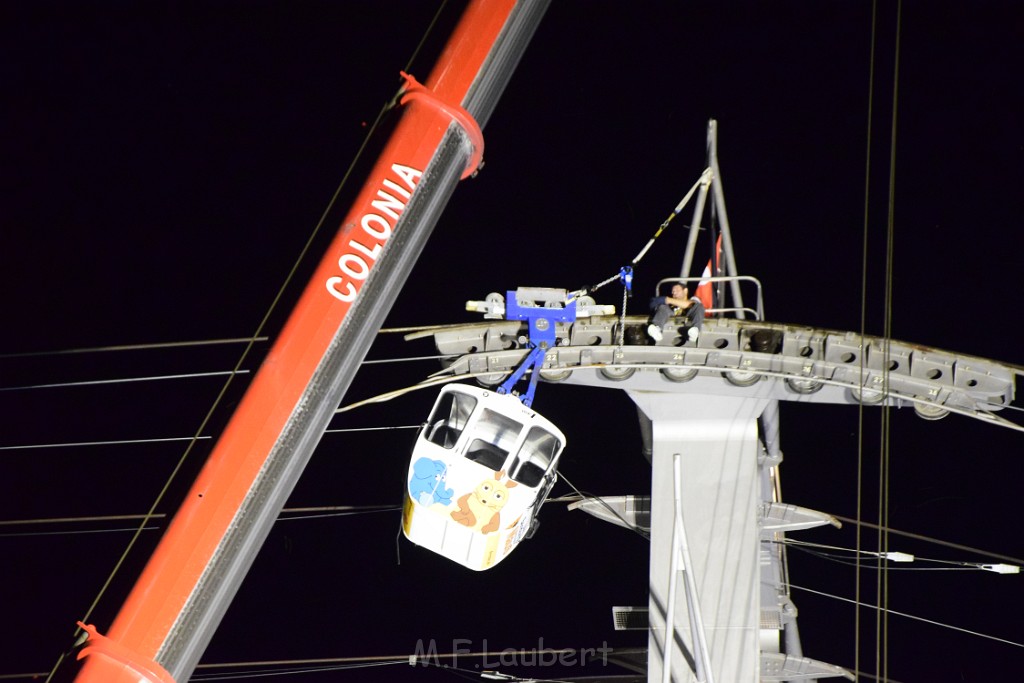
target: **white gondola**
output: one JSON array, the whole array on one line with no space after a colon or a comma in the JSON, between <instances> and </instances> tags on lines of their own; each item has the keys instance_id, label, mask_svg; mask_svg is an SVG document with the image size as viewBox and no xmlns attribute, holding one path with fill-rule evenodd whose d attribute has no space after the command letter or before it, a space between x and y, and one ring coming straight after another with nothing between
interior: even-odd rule
<instances>
[{"instance_id":1,"label":"white gondola","mask_svg":"<svg viewBox=\"0 0 1024 683\"><path fill-rule=\"evenodd\" d=\"M556 466L565 442L565 437L551 422L524 405L516 397L473 386L458 384L446 386L440 393L427 424L418 437L410 463L403 515L403 532L409 540L476 571L491 568L509 554L521 540L532 535L539 510L557 479Z\"/></svg>"}]
</instances>

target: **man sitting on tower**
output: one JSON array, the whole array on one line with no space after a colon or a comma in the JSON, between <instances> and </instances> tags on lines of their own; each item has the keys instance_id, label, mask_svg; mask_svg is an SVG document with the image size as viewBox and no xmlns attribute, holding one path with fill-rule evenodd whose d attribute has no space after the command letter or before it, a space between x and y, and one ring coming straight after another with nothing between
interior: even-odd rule
<instances>
[{"instance_id":1,"label":"man sitting on tower","mask_svg":"<svg viewBox=\"0 0 1024 683\"><path fill-rule=\"evenodd\" d=\"M690 297L686 284L681 281L672 286L671 295L651 298L650 305L652 313L647 331L649 336L657 343L663 339L663 329L671 317L685 316L685 320L680 330L685 339L696 344L705 313L705 307L698 297Z\"/></svg>"}]
</instances>

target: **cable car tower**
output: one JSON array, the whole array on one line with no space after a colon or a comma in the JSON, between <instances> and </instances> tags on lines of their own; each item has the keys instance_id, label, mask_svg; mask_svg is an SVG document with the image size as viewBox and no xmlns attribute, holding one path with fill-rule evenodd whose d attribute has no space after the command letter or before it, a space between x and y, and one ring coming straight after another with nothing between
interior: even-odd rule
<instances>
[{"instance_id":1,"label":"cable car tower","mask_svg":"<svg viewBox=\"0 0 1024 683\"><path fill-rule=\"evenodd\" d=\"M537 379L623 390L638 405L645 450L652 464L652 490L649 502L629 495L587 500L573 505L614 523L650 527L650 591L648 608L648 681L752 682L854 676L845 669L803 656L781 541L792 531L838 522L828 514L782 503L777 471L783 459L779 437L778 401L909 406L924 419L939 419L952 412L1019 429L995 414L1014 400L1014 370L996 362L859 334L766 322L760 282L737 271L717 158L715 121L710 121L707 132L709 164L698 183L689 236L680 275L661 280L658 285L680 281L720 290L695 342L679 332L680 319L657 341L647 335L648 316L615 316L613 307L584 306L545 338L546 349L534 342L539 331L530 322L530 347L507 348L507 339L523 338L523 323L514 318L418 333L408 338L432 335L439 353L459 356L444 371L452 376L471 375L495 384L519 367L505 384L523 375L526 357L535 359L530 394ZM721 229L721 271L690 277L695 245L709 197ZM499 319L500 297L491 294L485 302L469 302L466 307ZM622 284L629 286L629 267L623 269Z\"/></svg>"}]
</instances>

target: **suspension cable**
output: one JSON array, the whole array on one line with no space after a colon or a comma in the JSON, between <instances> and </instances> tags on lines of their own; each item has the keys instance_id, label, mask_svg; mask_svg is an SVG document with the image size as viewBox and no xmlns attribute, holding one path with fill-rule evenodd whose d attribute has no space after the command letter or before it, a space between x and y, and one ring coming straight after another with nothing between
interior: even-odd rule
<instances>
[{"instance_id":1,"label":"suspension cable","mask_svg":"<svg viewBox=\"0 0 1024 683\"><path fill-rule=\"evenodd\" d=\"M244 369L233 369L233 370L155 375L139 377L129 377L95 380L86 380L0 387L0 393L25 390L62 388L155 381L179 379L189 379L233 375L241 375L250 374L252 370ZM364 359L359 365L373 365L434 360L441 360L455 356L451 354L439 354L435 355L396 358Z\"/></svg>"},{"instance_id":2,"label":"suspension cable","mask_svg":"<svg viewBox=\"0 0 1024 683\"><path fill-rule=\"evenodd\" d=\"M147 350L231 344L245 344L266 342L269 337L262 336L258 337L231 338L189 341L151 343L126 345L116 345L97 347L88 347L48 351L0 354L0 359L38 357L109 352Z\"/></svg>"},{"instance_id":3,"label":"suspension cable","mask_svg":"<svg viewBox=\"0 0 1024 683\"><path fill-rule=\"evenodd\" d=\"M885 285L883 338L883 390L887 395L889 386L890 347L893 336L894 247L895 223L894 219L896 168L897 120L902 0L898 0L896 7L889 168L886 230ZM879 482L879 515L880 525L877 548L883 553L888 552L889 537L887 531L889 524L891 481L891 443L892 411L887 401L882 408L881 459ZM876 662L876 670L887 679L889 658L888 637L889 576L887 564L880 570L877 585L878 609L876 621L880 628L880 662ZM879 555L879 565L883 565Z\"/></svg>"},{"instance_id":4,"label":"suspension cable","mask_svg":"<svg viewBox=\"0 0 1024 683\"><path fill-rule=\"evenodd\" d=\"M868 262L870 189L871 169L871 155L875 61L877 33L877 0L872 1L872 10L869 55L869 75L868 84L863 219L862 234L861 292L860 303L860 326L859 330L862 340L866 334ZM862 547L862 540L864 453L864 429L865 407L862 401L858 401L858 410L856 484L856 494L855 515L856 519L855 546L859 553ZM854 610L854 670L860 670L860 611L859 607ZM855 571L855 605L861 602L861 569L859 565ZM860 353L858 385L864 387L866 377L864 359L865 354Z\"/></svg>"},{"instance_id":5,"label":"suspension cable","mask_svg":"<svg viewBox=\"0 0 1024 683\"><path fill-rule=\"evenodd\" d=\"M90 380L54 383L27 385L8 387L0 387L0 392L5 392L38 389L62 388L88 386L129 383L178 379L188 379L219 376L247 374L251 371L244 369L235 369L237 370L188 373L139 377L119 378L100 380Z\"/></svg>"},{"instance_id":6,"label":"suspension cable","mask_svg":"<svg viewBox=\"0 0 1024 683\"><path fill-rule=\"evenodd\" d=\"M953 549L974 553L1019 564L1024 564L1024 558L992 552L969 546L946 541L933 537L894 529L890 527L885 531L891 535L896 535L935 544ZM833 515L837 520L877 530L878 525L837 515Z\"/></svg>"},{"instance_id":7,"label":"suspension cable","mask_svg":"<svg viewBox=\"0 0 1024 683\"><path fill-rule=\"evenodd\" d=\"M774 545L788 546L824 559L854 566L861 566L860 557L866 556L898 564L925 563L945 565L941 568L916 566L898 568L894 565L887 564L887 571L894 571L898 569L905 571L936 571L961 570L984 571L1006 575L1019 575L1021 566L1002 563L997 564L963 560L952 560L933 558L897 551L880 552L868 551L858 551L851 548L785 538L786 539L767 541Z\"/></svg>"},{"instance_id":8,"label":"suspension cable","mask_svg":"<svg viewBox=\"0 0 1024 683\"><path fill-rule=\"evenodd\" d=\"M75 447L153 443L208 440L213 437L202 435L183 437L149 438L135 439L109 440L47 443L41 444L30 444L6 446L0 446L0 451L40 449Z\"/></svg>"},{"instance_id":9,"label":"suspension cable","mask_svg":"<svg viewBox=\"0 0 1024 683\"><path fill-rule=\"evenodd\" d=\"M131 439L70 442L0 446L0 451L79 447L118 445L130 445L200 440L208 440L214 437L205 434L200 436ZM401 425L395 426L327 429L324 433L333 433L403 429L418 429L421 425Z\"/></svg>"},{"instance_id":10,"label":"suspension cable","mask_svg":"<svg viewBox=\"0 0 1024 683\"><path fill-rule=\"evenodd\" d=\"M290 516L280 516L277 521L286 521L319 517L335 517L374 513L384 511L393 511L401 508L391 504L377 504L373 505L343 505L292 507L283 508L280 514ZM110 522L146 519L146 514L122 514L118 515L101 515L10 520L0 520L0 527L37 526L53 524L75 524L93 522ZM113 531L125 531L133 529L89 529L85 530L48 532L0 533L0 537L100 532ZM165 513L155 513L149 516L149 520L165 520L169 515ZM159 529L155 526L148 529Z\"/></svg>"},{"instance_id":11,"label":"suspension cable","mask_svg":"<svg viewBox=\"0 0 1024 683\"><path fill-rule=\"evenodd\" d=\"M1024 643L1018 642L955 626L942 622L912 615L908 613L880 607L861 602L794 584L790 584L790 587L806 592L852 604L859 608L878 609L884 609L887 613L922 622L952 630L1018 647L1024 648ZM881 675L883 680L888 677Z\"/></svg>"}]
</instances>

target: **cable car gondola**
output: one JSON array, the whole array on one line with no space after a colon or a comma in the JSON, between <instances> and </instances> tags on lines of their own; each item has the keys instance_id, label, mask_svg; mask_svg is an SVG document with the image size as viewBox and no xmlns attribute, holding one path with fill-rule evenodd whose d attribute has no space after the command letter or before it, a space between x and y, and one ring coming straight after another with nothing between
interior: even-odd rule
<instances>
[{"instance_id":1,"label":"cable car gondola","mask_svg":"<svg viewBox=\"0 0 1024 683\"><path fill-rule=\"evenodd\" d=\"M419 433L410 463L403 515L403 532L409 540L476 571L489 569L509 554L523 538L531 537L539 510L556 481L557 462L565 443L565 436L552 423L523 404L517 397L465 384L451 384L442 389L424 429Z\"/></svg>"}]
</instances>

